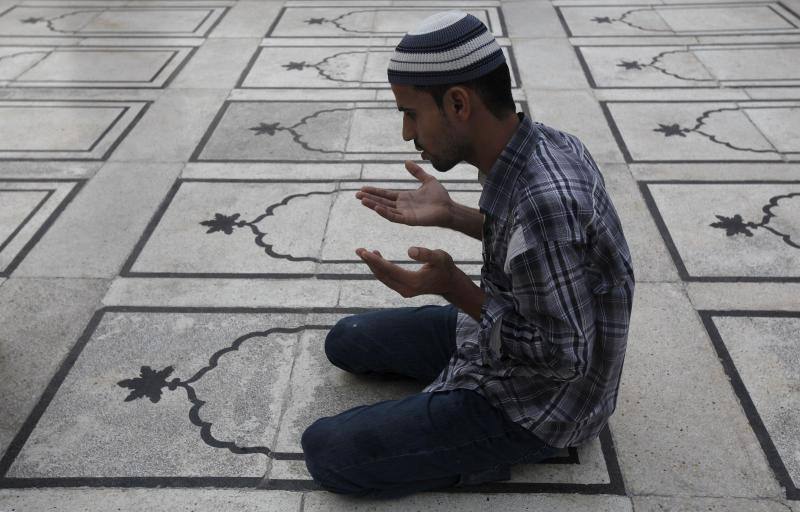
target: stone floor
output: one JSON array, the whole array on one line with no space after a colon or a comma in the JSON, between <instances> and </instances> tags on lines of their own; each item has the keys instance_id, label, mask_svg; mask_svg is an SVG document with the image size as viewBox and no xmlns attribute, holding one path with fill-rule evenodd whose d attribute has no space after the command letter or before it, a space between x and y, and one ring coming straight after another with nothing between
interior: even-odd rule
<instances>
[{"instance_id":1,"label":"stone floor","mask_svg":"<svg viewBox=\"0 0 800 512\"><path fill-rule=\"evenodd\" d=\"M800 23L800 0L0 0L0 475L0 511L105 510L496 510L800 512ZM357 204L353 192L366 182L397 188L415 187L400 162L418 154L400 138L400 119L384 76L387 60L400 35L431 13L456 7L467 10L487 23L509 58L518 106L536 119L580 136L600 163L633 252L638 281L628 352L617 413L600 439L539 464L516 467L510 481L457 492L427 493L392 502L353 501L318 490L306 473L298 437L311 420L357 405L414 393L422 386L352 377L330 366L320 349L326 330L345 313L402 305L442 302L433 296L404 300L375 281L352 252L356 246L376 248L407 266L406 247L413 244L446 248L471 276L480 274L481 244L448 231L391 225ZM464 165L440 177L457 200L475 206L480 194L476 170Z\"/></svg>"}]
</instances>

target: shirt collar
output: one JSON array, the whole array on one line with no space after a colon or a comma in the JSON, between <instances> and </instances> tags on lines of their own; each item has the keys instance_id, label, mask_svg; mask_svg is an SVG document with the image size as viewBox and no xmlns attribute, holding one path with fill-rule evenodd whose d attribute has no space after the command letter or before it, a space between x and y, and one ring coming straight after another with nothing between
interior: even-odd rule
<instances>
[{"instance_id":1,"label":"shirt collar","mask_svg":"<svg viewBox=\"0 0 800 512\"><path fill-rule=\"evenodd\" d=\"M493 165L488 175L484 179L482 192L479 201L480 210L493 216L506 218L510 201L512 196L514 184L521 171L525 168L536 139L533 122L522 113L517 113L520 123L516 131Z\"/></svg>"}]
</instances>

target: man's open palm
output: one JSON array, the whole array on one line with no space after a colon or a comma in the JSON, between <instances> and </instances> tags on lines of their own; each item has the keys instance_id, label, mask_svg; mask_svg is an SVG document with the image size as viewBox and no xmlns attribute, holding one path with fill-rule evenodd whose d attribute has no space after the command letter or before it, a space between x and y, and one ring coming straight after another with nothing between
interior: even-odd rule
<instances>
[{"instance_id":1,"label":"man's open palm","mask_svg":"<svg viewBox=\"0 0 800 512\"><path fill-rule=\"evenodd\" d=\"M405 166L409 173L421 182L421 186L415 190L389 190L366 186L356 193L356 197L361 200L362 204L392 222L414 226L434 226L447 227L451 221L451 210L452 202L448 193L438 180L428 174L419 166L410 161L406 161Z\"/></svg>"}]
</instances>

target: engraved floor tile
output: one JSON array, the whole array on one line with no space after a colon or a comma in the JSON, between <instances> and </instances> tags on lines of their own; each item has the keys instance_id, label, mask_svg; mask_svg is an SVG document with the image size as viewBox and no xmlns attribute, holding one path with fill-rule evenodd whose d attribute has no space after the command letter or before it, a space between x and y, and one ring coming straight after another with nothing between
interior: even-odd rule
<instances>
[{"instance_id":1,"label":"engraved floor tile","mask_svg":"<svg viewBox=\"0 0 800 512\"><path fill-rule=\"evenodd\" d=\"M293 370L290 397L282 420L275 451L286 455L273 462L269 477L274 484L280 485L280 481L311 481L301 457L300 439L302 433L316 418L333 415L353 407L385 400L399 399L419 392L425 384L406 379L379 380L362 376L353 376L335 367L328 361L323 349L325 337L329 329L343 314L314 314L308 316L307 323L321 326L317 329L308 329L301 335L300 348ZM544 491L566 485L576 491L594 485L604 486L607 493L613 493L619 484L612 439L607 432L602 438L576 450L564 450L548 461L538 464L526 464L513 467L511 480L496 487L507 492Z\"/></svg>"},{"instance_id":2,"label":"engraved floor tile","mask_svg":"<svg viewBox=\"0 0 800 512\"><path fill-rule=\"evenodd\" d=\"M80 188L80 181L27 181L23 180L7 181L0 180L0 277L9 275L58 215Z\"/></svg>"},{"instance_id":3,"label":"engraved floor tile","mask_svg":"<svg viewBox=\"0 0 800 512\"><path fill-rule=\"evenodd\" d=\"M206 36L227 11L224 1L216 5L199 2L194 5L183 3L176 5L165 1L138 5L123 6L119 4L107 3L87 4L67 2L42 6L17 4L0 13L0 34L6 36L29 37L183 37Z\"/></svg>"},{"instance_id":4,"label":"engraved floor tile","mask_svg":"<svg viewBox=\"0 0 800 512\"><path fill-rule=\"evenodd\" d=\"M796 435L800 428L800 391L796 386L800 346L797 335L800 325L800 312L771 312L743 311L702 312L702 317L736 393L759 440L769 463L790 499L800 499L800 438Z\"/></svg>"},{"instance_id":5,"label":"engraved floor tile","mask_svg":"<svg viewBox=\"0 0 800 512\"><path fill-rule=\"evenodd\" d=\"M642 163L698 162L748 161L753 162L786 161L800 161L800 139L795 136L796 128L800 123L800 103L795 101L724 102L638 101L602 102L608 120L617 137L617 141L628 162Z\"/></svg>"},{"instance_id":6,"label":"engraved floor tile","mask_svg":"<svg viewBox=\"0 0 800 512\"><path fill-rule=\"evenodd\" d=\"M0 101L0 160L106 160L129 130L139 121L150 102L136 101L89 101L75 100L53 101Z\"/></svg>"},{"instance_id":7,"label":"engraved floor tile","mask_svg":"<svg viewBox=\"0 0 800 512\"><path fill-rule=\"evenodd\" d=\"M778 2L740 2L724 5L699 2L679 5L644 5L640 4L595 6L587 5L557 7L569 36L588 36L603 37L626 36L659 36L794 33L800 33L800 17Z\"/></svg>"},{"instance_id":8,"label":"engraved floor tile","mask_svg":"<svg viewBox=\"0 0 800 512\"><path fill-rule=\"evenodd\" d=\"M753 45L630 46L579 46L578 51L585 64L590 82L594 88L631 87L654 88L667 87L769 87L793 85L800 85L800 71L787 63L800 62L800 45L794 44L766 45L766 44Z\"/></svg>"},{"instance_id":9,"label":"engraved floor tile","mask_svg":"<svg viewBox=\"0 0 800 512\"><path fill-rule=\"evenodd\" d=\"M394 51L394 46L358 46L354 47L316 46L314 40L308 40L309 46L289 46L283 47L271 45L258 49L238 86L244 88L389 88L386 71L390 58ZM513 53L510 47L503 47L510 69L516 70ZM518 87L518 79L512 75L512 87Z\"/></svg>"},{"instance_id":10,"label":"engraved floor tile","mask_svg":"<svg viewBox=\"0 0 800 512\"><path fill-rule=\"evenodd\" d=\"M35 424L29 421L24 428L26 435L22 445L7 452L1 465L11 465L7 477L14 479L59 478L99 482L112 477L142 478L222 484L243 482L253 487L264 473L290 371L293 352L302 324L301 315L184 310L156 310L122 308L99 311L44 395Z\"/></svg>"},{"instance_id":11,"label":"engraved floor tile","mask_svg":"<svg viewBox=\"0 0 800 512\"><path fill-rule=\"evenodd\" d=\"M0 85L19 87L46 87L163 88L168 84L192 53L192 49L187 47L51 47L23 46L19 47L0 47Z\"/></svg>"},{"instance_id":12,"label":"engraved floor tile","mask_svg":"<svg viewBox=\"0 0 800 512\"><path fill-rule=\"evenodd\" d=\"M280 183L260 181L234 182L181 180L150 226L123 270L123 275L146 277L215 277L347 275L358 277L371 277L368 269L354 253L359 246L380 250L385 257L404 265L419 266L406 255L407 248L414 245L446 249L466 271L478 272L482 261L480 244L462 234L437 228L416 228L391 224L364 206L354 196L363 183ZM474 186L454 186L453 197L463 203L478 205L479 189ZM414 185L407 184L385 184L397 188ZM303 232L302 238L294 235Z\"/></svg>"},{"instance_id":13,"label":"engraved floor tile","mask_svg":"<svg viewBox=\"0 0 800 512\"><path fill-rule=\"evenodd\" d=\"M721 281L800 281L800 181L789 182L759 182L747 183L725 182L645 182L641 184L642 190L682 277L686 280Z\"/></svg>"},{"instance_id":14,"label":"engraved floor tile","mask_svg":"<svg viewBox=\"0 0 800 512\"><path fill-rule=\"evenodd\" d=\"M441 11L458 7L458 4L422 5L373 7L368 4L361 6L338 7L335 2L329 4L323 3L318 6L297 6L285 7L278 19L267 35L273 37L373 37L377 36L402 37L408 30L430 15ZM466 6L462 9L475 16L483 22L495 36L505 36L505 31L499 9L493 6L481 7Z\"/></svg>"},{"instance_id":15,"label":"engraved floor tile","mask_svg":"<svg viewBox=\"0 0 800 512\"><path fill-rule=\"evenodd\" d=\"M369 162L389 160L396 162L420 157L413 143L402 139L402 117L395 102L386 102L264 101L226 101L192 156L191 161L216 162L341 161Z\"/></svg>"}]
</instances>

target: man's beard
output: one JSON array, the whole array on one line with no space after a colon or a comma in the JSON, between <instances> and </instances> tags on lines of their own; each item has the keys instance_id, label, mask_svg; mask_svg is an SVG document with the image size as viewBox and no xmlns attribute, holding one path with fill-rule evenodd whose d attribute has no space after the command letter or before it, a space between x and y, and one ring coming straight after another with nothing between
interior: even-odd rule
<instances>
[{"instance_id":1,"label":"man's beard","mask_svg":"<svg viewBox=\"0 0 800 512\"><path fill-rule=\"evenodd\" d=\"M442 145L444 154L435 155L426 150L430 158L431 165L439 172L447 172L460 162L464 161L464 156L466 153L463 143L452 136L451 132L447 132L444 143Z\"/></svg>"}]
</instances>

